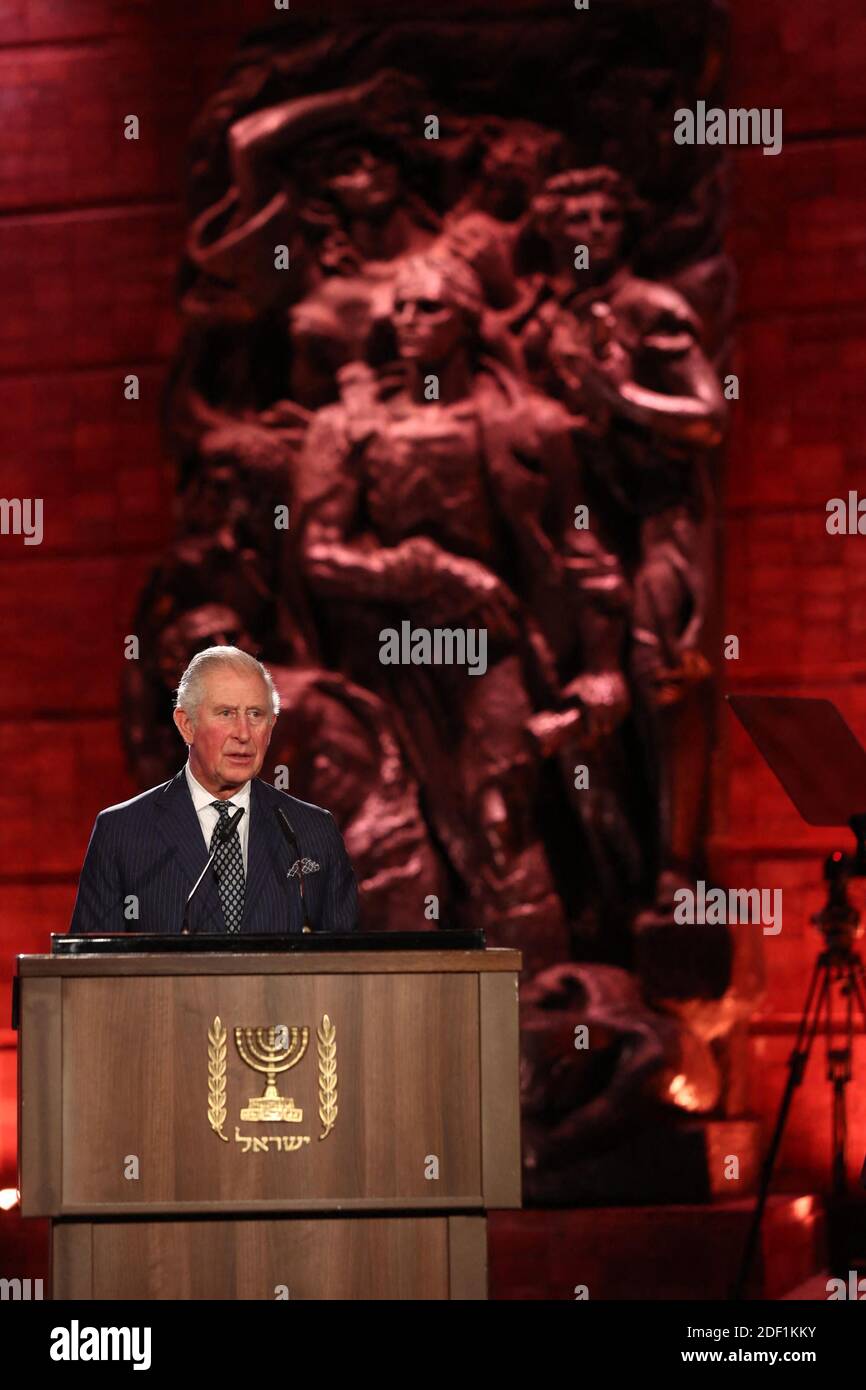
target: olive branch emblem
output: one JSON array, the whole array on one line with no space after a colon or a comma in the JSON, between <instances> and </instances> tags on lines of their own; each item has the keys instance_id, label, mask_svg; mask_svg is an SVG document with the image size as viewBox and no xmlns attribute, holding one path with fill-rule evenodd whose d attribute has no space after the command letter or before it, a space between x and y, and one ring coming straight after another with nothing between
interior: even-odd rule
<instances>
[{"instance_id":1,"label":"olive branch emblem","mask_svg":"<svg viewBox=\"0 0 866 1390\"><path fill-rule=\"evenodd\" d=\"M338 1113L337 1088L336 1030L326 1013L317 1030L317 1043L319 1086L319 1117L324 1128L318 1139L324 1139L334 1127ZM212 1027L208 1031L208 1121L211 1128L225 1142L229 1142L228 1137L222 1132L226 1117L227 1030L223 1026L219 1016L215 1016Z\"/></svg>"},{"instance_id":2,"label":"olive branch emblem","mask_svg":"<svg viewBox=\"0 0 866 1390\"><path fill-rule=\"evenodd\" d=\"M319 1084L319 1117L324 1127L323 1132L318 1136L320 1141L328 1135L335 1124L338 1112L337 1093L336 1028L325 1013L317 1030L317 1041Z\"/></svg>"},{"instance_id":3,"label":"olive branch emblem","mask_svg":"<svg viewBox=\"0 0 866 1390\"><path fill-rule=\"evenodd\" d=\"M224 1142L230 1142L222 1130L226 1117L226 1064L227 1030L223 1027L219 1016L215 1016L212 1029L208 1029L208 1120L211 1127Z\"/></svg>"}]
</instances>

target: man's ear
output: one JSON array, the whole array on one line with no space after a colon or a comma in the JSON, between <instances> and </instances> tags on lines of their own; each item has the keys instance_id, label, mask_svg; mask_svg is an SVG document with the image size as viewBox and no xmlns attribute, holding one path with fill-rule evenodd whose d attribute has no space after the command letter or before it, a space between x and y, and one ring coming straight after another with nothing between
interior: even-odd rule
<instances>
[{"instance_id":1,"label":"man's ear","mask_svg":"<svg viewBox=\"0 0 866 1390\"><path fill-rule=\"evenodd\" d=\"M173 715L174 722L184 740L188 745L192 745L194 730L194 726L192 721L186 711L181 708L175 708Z\"/></svg>"}]
</instances>

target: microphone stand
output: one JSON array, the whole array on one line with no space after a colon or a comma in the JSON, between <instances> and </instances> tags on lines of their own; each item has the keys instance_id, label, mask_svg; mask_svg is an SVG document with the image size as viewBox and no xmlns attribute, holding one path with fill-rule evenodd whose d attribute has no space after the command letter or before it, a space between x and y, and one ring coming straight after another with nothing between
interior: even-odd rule
<instances>
[{"instance_id":1,"label":"microphone stand","mask_svg":"<svg viewBox=\"0 0 866 1390\"><path fill-rule=\"evenodd\" d=\"M301 850L295 834L287 817L280 807L274 807L274 811L285 839L290 848L294 850L297 857L299 887L303 917L303 932L312 933L306 902Z\"/></svg>"},{"instance_id":2,"label":"microphone stand","mask_svg":"<svg viewBox=\"0 0 866 1390\"><path fill-rule=\"evenodd\" d=\"M217 838L212 851L202 871L187 898L184 910L181 932L182 935L191 934L188 920L191 903L198 889L209 869L213 864L217 853L227 841L236 828L245 811L245 807L238 807L235 815L217 828Z\"/></svg>"}]
</instances>

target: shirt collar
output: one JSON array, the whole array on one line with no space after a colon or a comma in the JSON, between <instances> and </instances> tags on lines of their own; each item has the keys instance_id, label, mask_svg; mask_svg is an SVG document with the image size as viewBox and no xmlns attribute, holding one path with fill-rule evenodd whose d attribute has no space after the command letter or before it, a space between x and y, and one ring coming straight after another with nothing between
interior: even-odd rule
<instances>
[{"instance_id":1,"label":"shirt collar","mask_svg":"<svg viewBox=\"0 0 866 1390\"><path fill-rule=\"evenodd\" d=\"M217 798L199 783L192 773L189 762L185 766L185 772L188 786L196 812L211 805ZM248 781L231 796L228 800L230 804L244 807L249 815L251 781Z\"/></svg>"}]
</instances>

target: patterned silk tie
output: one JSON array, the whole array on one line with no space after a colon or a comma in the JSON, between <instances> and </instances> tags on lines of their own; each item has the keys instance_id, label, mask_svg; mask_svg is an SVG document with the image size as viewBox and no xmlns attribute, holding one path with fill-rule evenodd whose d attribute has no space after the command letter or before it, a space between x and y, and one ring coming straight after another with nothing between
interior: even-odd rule
<instances>
[{"instance_id":1,"label":"patterned silk tie","mask_svg":"<svg viewBox=\"0 0 866 1390\"><path fill-rule=\"evenodd\" d=\"M242 851L238 831L236 828L225 843L219 844L213 866L218 878L220 898L227 931L231 933L239 932L244 909L245 882ZM215 801L210 804L218 811L220 820L214 830L209 851L213 852L219 832L229 819L232 812L237 816L237 810L224 801Z\"/></svg>"}]
</instances>

